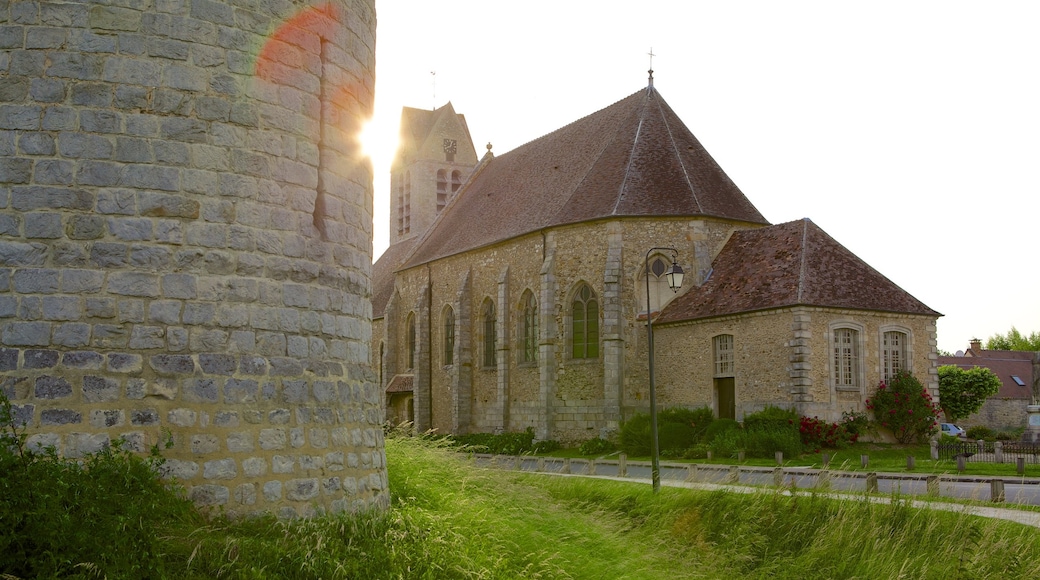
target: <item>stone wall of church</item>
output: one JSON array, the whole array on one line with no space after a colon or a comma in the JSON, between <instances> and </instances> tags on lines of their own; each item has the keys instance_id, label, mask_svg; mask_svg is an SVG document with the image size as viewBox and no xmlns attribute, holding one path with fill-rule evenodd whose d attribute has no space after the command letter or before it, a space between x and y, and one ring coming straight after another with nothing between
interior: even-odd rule
<instances>
[{"instance_id":1,"label":"stone wall of church","mask_svg":"<svg viewBox=\"0 0 1040 580\"><path fill-rule=\"evenodd\" d=\"M676 246L680 262L688 272L705 271L735 225L707 220L659 219L591 223L558 228L550 232L533 234L458 256L449 257L398 273L395 304L408 305L396 314L397 335L404 338L407 314L421 312L422 290L430 279L429 310L437 317L430 326L430 336L418 342L429 343L431 369L416 369L417 382L424 373L428 376L432 411L431 426L442 432L520 431L547 422L551 438L574 442L612 434L621 418L616 409L639 404L639 388L646 389L644 324L636 320L637 310L645 301L645 283L642 277L646 253L652 246ZM574 359L570 350L571 298L581 282L588 283L600 304L600 357L589 360ZM550 365L520 362L521 297L527 289L534 293L544 314L540 322L542 354L551 353ZM492 368L484 366L483 306L488 299L495 304L497 327L497 362ZM456 316L456 347L452 365L445 365L443 315L445 306L451 306ZM620 244L622 260L615 284L617 297L610 297L607 264L611 259L606 241L611 236ZM552 305L543 305L541 289L547 279L551 287ZM620 344L616 355L608 354L608 341ZM469 422L460 425L452 419L468 412ZM398 361L406 355L402 343L396 356ZM458 398L468 392L466 402Z\"/></svg>"},{"instance_id":2,"label":"stone wall of church","mask_svg":"<svg viewBox=\"0 0 1040 580\"><path fill-rule=\"evenodd\" d=\"M369 361L372 182L371 164L360 156L356 135L373 106L375 23L374 0L250 2L27 2L0 2L0 365L4 390L35 446L52 446L67 457L80 457L119 440L139 452L172 438L165 468L198 504L219 506L231 515L267 510L292 515L387 505L382 396Z\"/></svg>"}]
</instances>

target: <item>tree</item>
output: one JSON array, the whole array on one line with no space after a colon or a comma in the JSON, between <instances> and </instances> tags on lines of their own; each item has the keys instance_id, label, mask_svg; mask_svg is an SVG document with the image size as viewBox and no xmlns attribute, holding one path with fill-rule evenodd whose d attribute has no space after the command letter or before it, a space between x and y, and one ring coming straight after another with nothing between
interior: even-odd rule
<instances>
[{"instance_id":1,"label":"tree","mask_svg":"<svg viewBox=\"0 0 1040 580\"><path fill-rule=\"evenodd\" d=\"M986 344L986 350L1004 350L1027 351L1040 351L1040 332L1032 332L1028 337L1024 335L1013 326L1009 332L1005 335L996 334L987 339Z\"/></svg>"},{"instance_id":2,"label":"tree","mask_svg":"<svg viewBox=\"0 0 1040 580\"><path fill-rule=\"evenodd\" d=\"M998 376L990 369L983 367L974 367L970 369L965 369L952 365L945 365L938 368L940 398L941 409L952 422L967 417L976 412L981 408L987 398L996 394L1001 386L1001 382Z\"/></svg>"},{"instance_id":3,"label":"tree","mask_svg":"<svg viewBox=\"0 0 1040 580\"><path fill-rule=\"evenodd\" d=\"M937 427L940 409L933 401L931 396L918 380L907 371L901 370L887 383L883 380L879 385L874 397L865 401L868 410L873 411L876 423L882 427L891 431L899 443L908 444L930 434Z\"/></svg>"}]
</instances>

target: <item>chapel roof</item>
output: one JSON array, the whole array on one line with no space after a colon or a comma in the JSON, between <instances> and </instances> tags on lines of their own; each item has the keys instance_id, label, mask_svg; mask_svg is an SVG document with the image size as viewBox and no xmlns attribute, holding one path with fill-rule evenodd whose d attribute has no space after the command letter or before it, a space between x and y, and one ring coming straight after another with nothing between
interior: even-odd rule
<instances>
[{"instance_id":1,"label":"chapel roof","mask_svg":"<svg viewBox=\"0 0 1040 580\"><path fill-rule=\"evenodd\" d=\"M652 86L507 153L488 159L471 177L425 235L406 264L406 268L555 226L614 217L656 217L707 216L758 224L769 224L726 174Z\"/></svg>"},{"instance_id":2,"label":"chapel roof","mask_svg":"<svg viewBox=\"0 0 1040 580\"><path fill-rule=\"evenodd\" d=\"M877 311L934 316L941 316L868 265L807 218L777 225L734 232L714 261L708 279L701 285L678 297L665 307L658 319L659 323L684 321L799 305Z\"/></svg>"},{"instance_id":3,"label":"chapel roof","mask_svg":"<svg viewBox=\"0 0 1040 580\"><path fill-rule=\"evenodd\" d=\"M372 315L375 320L384 316L385 308L394 290L394 273L401 265L415 245L416 238L408 238L391 245L384 251L373 265L372 270Z\"/></svg>"}]
</instances>

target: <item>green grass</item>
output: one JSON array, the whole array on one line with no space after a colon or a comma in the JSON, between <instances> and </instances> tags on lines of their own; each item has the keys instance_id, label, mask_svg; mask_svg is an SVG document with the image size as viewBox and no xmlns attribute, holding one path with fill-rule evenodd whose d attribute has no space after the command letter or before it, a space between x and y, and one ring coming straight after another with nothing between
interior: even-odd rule
<instances>
[{"instance_id":1,"label":"green grass","mask_svg":"<svg viewBox=\"0 0 1040 580\"><path fill-rule=\"evenodd\" d=\"M877 504L857 498L837 500L813 494L791 497L776 489L750 495L664 487L656 496L647 484L480 469L440 444L416 438L390 437L386 440L392 505L385 514L342 515L284 522L270 517L237 521L164 518L141 522L160 543L155 578L390 579L672 579L943 578L1031 578L1040 575L1040 536L1035 528L957 513L914 509L897 498ZM107 571L102 558L81 561L66 577L102 578ZM116 549L106 556L134 559Z\"/></svg>"}]
</instances>

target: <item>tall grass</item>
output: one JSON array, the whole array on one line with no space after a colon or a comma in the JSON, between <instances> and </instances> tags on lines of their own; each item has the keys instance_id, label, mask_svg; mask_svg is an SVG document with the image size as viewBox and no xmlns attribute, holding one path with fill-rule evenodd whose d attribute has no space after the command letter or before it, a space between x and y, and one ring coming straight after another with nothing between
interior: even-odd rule
<instances>
[{"instance_id":1,"label":"tall grass","mask_svg":"<svg viewBox=\"0 0 1040 580\"><path fill-rule=\"evenodd\" d=\"M656 496L646 484L479 469L435 443L416 439L391 437L386 440L392 501L387 513L326 516L309 520L280 521L273 518L202 521L186 530L183 517L173 523L160 517L143 523L162 544L162 565L153 567L169 578L402 579L667 579L956 578L1033 578L1040 575L1040 536L1034 528L957 513L918 510L897 499L879 504L854 499L840 501L814 495L789 496L778 490L749 495L665 488ZM97 558L79 563L79 577L114 577Z\"/></svg>"}]
</instances>

